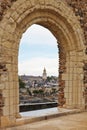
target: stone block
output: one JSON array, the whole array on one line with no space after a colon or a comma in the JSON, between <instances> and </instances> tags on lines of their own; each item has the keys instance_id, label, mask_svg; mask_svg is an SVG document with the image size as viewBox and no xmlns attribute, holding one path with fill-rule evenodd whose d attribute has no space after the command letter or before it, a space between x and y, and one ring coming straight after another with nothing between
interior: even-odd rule
<instances>
[{"instance_id":1,"label":"stone block","mask_svg":"<svg viewBox=\"0 0 87 130\"><path fill-rule=\"evenodd\" d=\"M4 98L8 98L9 94L9 90L7 89L6 91L4 88L3 92L3 96Z\"/></svg>"},{"instance_id":2,"label":"stone block","mask_svg":"<svg viewBox=\"0 0 87 130\"><path fill-rule=\"evenodd\" d=\"M0 88L1 90L5 89L5 84L4 83L0 83Z\"/></svg>"},{"instance_id":3,"label":"stone block","mask_svg":"<svg viewBox=\"0 0 87 130\"><path fill-rule=\"evenodd\" d=\"M9 83L9 90L13 90L14 88L14 82L12 81L10 82Z\"/></svg>"},{"instance_id":4,"label":"stone block","mask_svg":"<svg viewBox=\"0 0 87 130\"><path fill-rule=\"evenodd\" d=\"M10 107L8 106L7 106L3 108L3 116L9 116Z\"/></svg>"},{"instance_id":5,"label":"stone block","mask_svg":"<svg viewBox=\"0 0 87 130\"><path fill-rule=\"evenodd\" d=\"M14 97L14 89L10 89L10 95L9 95L12 100L12 97Z\"/></svg>"},{"instance_id":6,"label":"stone block","mask_svg":"<svg viewBox=\"0 0 87 130\"><path fill-rule=\"evenodd\" d=\"M11 106L10 105L10 99L8 95L8 98L5 98L5 107Z\"/></svg>"},{"instance_id":7,"label":"stone block","mask_svg":"<svg viewBox=\"0 0 87 130\"><path fill-rule=\"evenodd\" d=\"M68 82L69 79L69 75L67 74L62 74L62 80L67 80Z\"/></svg>"},{"instance_id":8,"label":"stone block","mask_svg":"<svg viewBox=\"0 0 87 130\"><path fill-rule=\"evenodd\" d=\"M65 87L68 87L69 85L69 81L66 80L65 83Z\"/></svg>"},{"instance_id":9,"label":"stone block","mask_svg":"<svg viewBox=\"0 0 87 130\"><path fill-rule=\"evenodd\" d=\"M67 86L65 86L64 93L68 93L69 91L69 87Z\"/></svg>"},{"instance_id":10,"label":"stone block","mask_svg":"<svg viewBox=\"0 0 87 130\"><path fill-rule=\"evenodd\" d=\"M10 126L10 121L8 117L9 116L2 116L1 119L1 127L5 127Z\"/></svg>"},{"instance_id":11,"label":"stone block","mask_svg":"<svg viewBox=\"0 0 87 130\"><path fill-rule=\"evenodd\" d=\"M72 86L73 88L73 79L71 82L70 80L68 81L70 89Z\"/></svg>"},{"instance_id":12,"label":"stone block","mask_svg":"<svg viewBox=\"0 0 87 130\"><path fill-rule=\"evenodd\" d=\"M13 116L14 114L14 105L12 104L10 104L10 116Z\"/></svg>"},{"instance_id":13,"label":"stone block","mask_svg":"<svg viewBox=\"0 0 87 130\"><path fill-rule=\"evenodd\" d=\"M10 84L9 82L5 82L4 85L5 83L5 88L7 91L10 87L9 88Z\"/></svg>"},{"instance_id":14,"label":"stone block","mask_svg":"<svg viewBox=\"0 0 87 130\"><path fill-rule=\"evenodd\" d=\"M12 65L10 64L6 64L6 67L9 72L13 71L12 70Z\"/></svg>"},{"instance_id":15,"label":"stone block","mask_svg":"<svg viewBox=\"0 0 87 130\"><path fill-rule=\"evenodd\" d=\"M69 92L72 96L73 91L72 90L72 86L69 86Z\"/></svg>"},{"instance_id":16,"label":"stone block","mask_svg":"<svg viewBox=\"0 0 87 130\"><path fill-rule=\"evenodd\" d=\"M8 80L8 74L3 72L3 74L1 74L1 82L9 81Z\"/></svg>"},{"instance_id":17,"label":"stone block","mask_svg":"<svg viewBox=\"0 0 87 130\"><path fill-rule=\"evenodd\" d=\"M9 82L12 82L13 80L13 73L10 72L9 75Z\"/></svg>"}]
</instances>

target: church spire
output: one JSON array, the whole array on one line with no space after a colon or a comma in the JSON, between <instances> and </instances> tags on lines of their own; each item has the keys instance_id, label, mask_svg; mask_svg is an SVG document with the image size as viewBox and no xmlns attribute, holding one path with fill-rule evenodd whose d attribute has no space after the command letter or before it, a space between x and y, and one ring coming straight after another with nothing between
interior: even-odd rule
<instances>
[{"instance_id":1,"label":"church spire","mask_svg":"<svg viewBox=\"0 0 87 130\"><path fill-rule=\"evenodd\" d=\"M43 78L42 76L43 80L45 80L47 79L47 75L45 67L44 66L43 74Z\"/></svg>"}]
</instances>

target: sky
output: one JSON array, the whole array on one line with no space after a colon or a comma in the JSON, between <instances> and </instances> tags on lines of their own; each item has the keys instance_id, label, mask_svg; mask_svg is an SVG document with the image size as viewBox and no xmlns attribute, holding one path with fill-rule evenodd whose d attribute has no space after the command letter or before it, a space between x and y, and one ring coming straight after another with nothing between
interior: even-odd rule
<instances>
[{"instance_id":1,"label":"sky","mask_svg":"<svg viewBox=\"0 0 87 130\"><path fill-rule=\"evenodd\" d=\"M43 70L45 66L47 72L47 76L58 76L58 52L57 41L56 39L49 30L39 25L33 24L35 25L33 25L27 29L25 33L23 33L20 43L19 51L18 64L18 71L19 75L29 75L38 76L42 76Z\"/></svg>"}]
</instances>

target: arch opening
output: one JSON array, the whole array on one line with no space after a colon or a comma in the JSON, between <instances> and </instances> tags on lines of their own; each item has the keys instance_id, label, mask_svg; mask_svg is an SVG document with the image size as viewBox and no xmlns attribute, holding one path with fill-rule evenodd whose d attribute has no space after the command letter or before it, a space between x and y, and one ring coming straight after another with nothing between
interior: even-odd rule
<instances>
[{"instance_id":1,"label":"arch opening","mask_svg":"<svg viewBox=\"0 0 87 130\"><path fill-rule=\"evenodd\" d=\"M41 9L39 14L38 15L38 9L36 13L36 11L30 14L29 17L29 18L32 17L29 20L27 16L25 19L23 19L19 27L20 28L22 28L22 31L25 31L26 27L28 27L32 25L33 24L38 24L43 26L51 31L56 38L59 44L58 46L59 48L59 55L60 59L59 70L59 95L58 97L60 106L63 107L64 104L67 104L64 106L68 106L72 108L77 108L83 104L76 105L78 104L78 97L79 95L77 94L78 88L76 88L73 90L73 84L77 85L76 80L76 79L81 80L76 76L78 75L76 71L78 69L76 69L79 63L78 58L78 52L83 51L83 45L82 48L79 48L78 41L77 43L78 40L75 35L74 33L73 26L71 29L71 25L67 24L65 20L60 17L55 16L53 18L54 14L49 12L48 10L45 15L45 11L42 11L41 13ZM70 87L72 86L72 87L69 92L69 85ZM72 91L74 91L75 95L72 93ZM65 87L67 83L67 88L65 88ZM81 84L81 90L83 86ZM41 17L42 17L42 19L38 18ZM64 94L66 95L64 98ZM75 78L75 79L73 78L74 76ZM82 78L81 81L82 83ZM75 71L74 69L75 67ZM73 97L75 96L75 98ZM59 19L60 18L62 19ZM28 26L25 26L26 25ZM82 73L82 70L81 71ZM71 73L72 72L74 73ZM71 79L68 79L69 78ZM74 103L71 103L72 102Z\"/></svg>"},{"instance_id":2,"label":"arch opening","mask_svg":"<svg viewBox=\"0 0 87 130\"><path fill-rule=\"evenodd\" d=\"M39 25L34 24L29 28L27 30L23 35L21 39L19 50L19 57L18 61L19 67L18 71L20 80L19 85L19 92L20 98L19 96L20 108L20 112L33 110L45 108L50 108L55 107L57 106L58 98L58 94L57 96L58 90L58 69L59 63L57 43L56 40L49 30ZM33 105L36 103L37 103L34 109L32 106L33 103ZM24 87L21 83L21 81L24 82ZM30 104L28 107L28 102ZM27 105L25 108L26 103ZM46 72L43 71L47 70L46 71Z\"/></svg>"}]
</instances>

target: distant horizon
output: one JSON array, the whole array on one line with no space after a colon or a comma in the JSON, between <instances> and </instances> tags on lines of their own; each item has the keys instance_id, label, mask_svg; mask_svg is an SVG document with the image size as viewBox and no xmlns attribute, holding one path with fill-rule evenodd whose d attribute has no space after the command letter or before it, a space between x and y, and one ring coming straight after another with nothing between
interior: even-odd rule
<instances>
[{"instance_id":1,"label":"distant horizon","mask_svg":"<svg viewBox=\"0 0 87 130\"><path fill-rule=\"evenodd\" d=\"M25 74L21 75L17 75L20 76L30 76L39 77L43 77L40 75L28 75ZM47 75L47 77L52 77L50 76L57 77L59 76L51 75L52 76Z\"/></svg>"}]
</instances>

